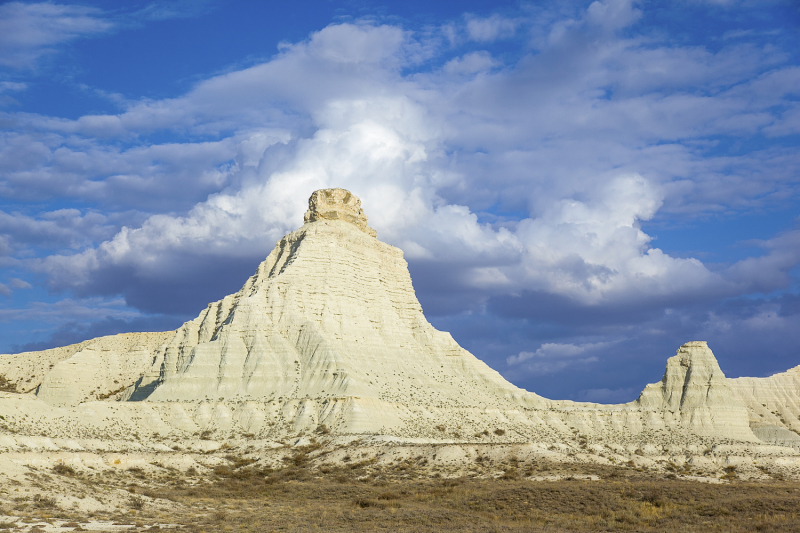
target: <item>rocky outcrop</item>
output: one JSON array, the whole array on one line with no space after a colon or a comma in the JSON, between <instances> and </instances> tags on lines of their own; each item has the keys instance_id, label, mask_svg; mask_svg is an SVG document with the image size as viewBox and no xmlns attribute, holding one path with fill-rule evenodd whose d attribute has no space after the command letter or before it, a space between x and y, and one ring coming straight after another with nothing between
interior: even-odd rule
<instances>
[{"instance_id":1,"label":"rocky outcrop","mask_svg":"<svg viewBox=\"0 0 800 533\"><path fill-rule=\"evenodd\" d=\"M161 333L131 333L102 337L86 343L70 357L59 362L47 373L36 392L38 398L52 405L73 406L89 400L104 399L117 399L120 393L133 384L152 363L156 355L174 332Z\"/></svg>"},{"instance_id":2,"label":"rocky outcrop","mask_svg":"<svg viewBox=\"0 0 800 533\"><path fill-rule=\"evenodd\" d=\"M647 385L635 403L644 411L659 413L669 425L688 428L700 434L722 434L742 440L753 440L754 436L750 430L747 409L738 397L734 395L728 380L721 370L715 357L704 341L693 341L682 345L675 356L668 359L665 372L661 382Z\"/></svg>"},{"instance_id":3,"label":"rocky outcrop","mask_svg":"<svg viewBox=\"0 0 800 533\"><path fill-rule=\"evenodd\" d=\"M316 190L309 199L309 207L304 216L304 222L309 223L321 220L341 220L351 223L370 236L376 237L376 231L368 226L368 219L361 207L360 199L345 189L337 188Z\"/></svg>"},{"instance_id":4,"label":"rocky outcrop","mask_svg":"<svg viewBox=\"0 0 800 533\"><path fill-rule=\"evenodd\" d=\"M154 333L128 333L96 338L72 345L42 351L0 355L0 375L15 386L16 392L34 392L41 399L53 405L76 405L83 401L100 398L111 398L135 382L152 363L155 355L163 344L173 336L174 332Z\"/></svg>"},{"instance_id":5,"label":"rocky outcrop","mask_svg":"<svg viewBox=\"0 0 800 533\"><path fill-rule=\"evenodd\" d=\"M578 435L637 450L664 447L696 450L715 440L760 443L757 437L776 444L792 444L790 417L799 404L797 371L754 381L726 379L706 342L687 342L668 361L662 381L645 387L638 400L621 406L548 400L514 386L427 321L415 294L403 252L376 239L357 198L341 188L314 192L302 228L285 236L238 292L208 305L197 317L173 332L111 336L45 352L0 356L0 375L5 369L13 384L26 383L38 396L0 392L0 422L15 432L38 432L43 427L59 438L148 439L166 435L178 439L205 434L271 439L323 431L335 435L368 435L416 441L577 443ZM769 418L755 404L772 413Z\"/></svg>"},{"instance_id":6,"label":"rocky outcrop","mask_svg":"<svg viewBox=\"0 0 800 533\"><path fill-rule=\"evenodd\" d=\"M733 393L748 409L750 423L757 436L767 442L779 444L794 442L795 446L800 446L800 365L787 371L763 378L742 377L728 380Z\"/></svg>"},{"instance_id":7,"label":"rocky outcrop","mask_svg":"<svg viewBox=\"0 0 800 533\"><path fill-rule=\"evenodd\" d=\"M376 419L395 420L409 407L437 408L516 409L522 405L536 405L542 398L514 386L459 345L445 332L438 331L426 320L414 292L407 265L400 250L377 240L366 228L366 218L360 210L358 199L340 188L314 192L303 228L284 236L239 292L212 304L195 319L180 328L153 369L130 391L128 398L153 402L313 400L319 404L346 397L359 399L362 411L374 410Z\"/></svg>"},{"instance_id":8,"label":"rocky outcrop","mask_svg":"<svg viewBox=\"0 0 800 533\"><path fill-rule=\"evenodd\" d=\"M0 376L5 384L5 388L21 393L34 392L47 374L57 363L70 357L87 345L95 341L95 339L76 344L47 350L23 352L15 354L0 354Z\"/></svg>"}]
</instances>

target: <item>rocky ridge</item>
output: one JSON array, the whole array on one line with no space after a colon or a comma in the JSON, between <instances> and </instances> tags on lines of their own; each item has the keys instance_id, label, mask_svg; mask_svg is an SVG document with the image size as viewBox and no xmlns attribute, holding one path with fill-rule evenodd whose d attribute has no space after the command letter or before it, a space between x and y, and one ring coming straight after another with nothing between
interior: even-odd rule
<instances>
[{"instance_id":1,"label":"rocky ridge","mask_svg":"<svg viewBox=\"0 0 800 533\"><path fill-rule=\"evenodd\" d=\"M374 445L452 445L522 443L565 457L578 452L599 461L602 457L699 456L711 449L753 458L767 455L800 467L800 459L791 437L797 429L798 369L770 378L726 378L707 344L697 341L684 344L668 362L662 381L646 387L636 401L618 406L549 400L514 386L427 321L416 298L402 251L377 240L357 197L339 188L314 192L302 228L283 237L240 291L212 304L175 332L116 335L52 350L0 356L0 370L11 390L0 393L0 447L15 453L34 449L88 453L94 450L158 453L178 446L202 448L226 441L266 450L310 436L337 440L367 439Z\"/></svg>"}]
</instances>

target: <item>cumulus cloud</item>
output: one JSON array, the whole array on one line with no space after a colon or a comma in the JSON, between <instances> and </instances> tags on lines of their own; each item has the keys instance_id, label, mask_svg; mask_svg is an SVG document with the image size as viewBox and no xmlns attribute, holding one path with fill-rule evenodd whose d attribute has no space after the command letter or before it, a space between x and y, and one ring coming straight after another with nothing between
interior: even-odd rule
<instances>
[{"instance_id":1,"label":"cumulus cloud","mask_svg":"<svg viewBox=\"0 0 800 533\"><path fill-rule=\"evenodd\" d=\"M189 182L208 198L195 204L189 196L184 214L155 214L137 226L123 226L114 237L75 254L56 254L36 262L55 288L70 288L92 295L92 284L116 269L122 274L157 279L181 256L258 257L282 234L299 225L310 190L341 185L358 194L381 237L404 248L411 262L448 265L454 285L477 292L477 302L489 295L526 290L557 294L588 304L684 294L736 292L734 280L747 275L744 263L729 272L728 278L691 258L673 258L656 248L639 226L679 196L675 179L699 164L688 146L639 147L642 138L671 139L697 128L727 131L720 116L750 115L756 81L687 107L674 101L687 96L648 93L638 66L658 63L665 79L682 70L702 72L710 85L720 82L713 68L734 77L752 73L765 53L753 53L730 73L728 49L715 54L665 46L657 49L608 35L593 49L571 54L570 61L590 62L566 77L556 63L568 42L580 43L589 27L619 28L640 16L629 2L594 3L577 25L561 32L550 48L496 73L490 71L497 63L487 51L456 56L439 71L404 77L401 71L418 60L419 41L401 28L363 24L335 24L294 45L283 44L280 53L265 63L202 81L184 97L135 104L119 115L88 116L69 122L22 116L53 131L38 142L10 137L7 146L24 145L28 161L46 161L50 172L41 172L43 185L58 181L68 194L119 197L122 190L153 194L157 173L169 176L165 197L176 198ZM236 133L213 143L137 146L122 151L104 146L97 135L122 135L175 127L201 135L233 128ZM525 207L530 213L506 228L481 221L474 211L481 203ZM790 263L774 261L750 276L773 276L775 269L785 273ZM15 163L7 180L20 180L30 172L30 164ZM654 131L655 115L677 115L678 122ZM610 99L591 88L618 85L621 97ZM782 81L761 81L790 89L792 76L784 73ZM69 135L79 134L91 144L69 146ZM82 177L93 171L107 178L89 182ZM770 120L751 123L753 132ZM484 168L500 175L487 180ZM618 122L621 116L632 117L624 127ZM684 75L684 84L702 80ZM491 182L488 200L480 196Z\"/></svg>"},{"instance_id":2,"label":"cumulus cloud","mask_svg":"<svg viewBox=\"0 0 800 533\"><path fill-rule=\"evenodd\" d=\"M452 59L443 66L443 71L448 74L464 74L469 75L488 70L492 68L500 65L500 62L493 58L489 52L485 51L470 52L463 56Z\"/></svg>"},{"instance_id":3,"label":"cumulus cloud","mask_svg":"<svg viewBox=\"0 0 800 533\"><path fill-rule=\"evenodd\" d=\"M81 249L91 245L92 243L112 236L116 229L114 224L110 224L106 216L96 211L83 212L73 208L69 208L40 213L35 217L16 212L8 213L0 210L0 236L5 237L6 254L22 251L29 252L32 247L42 246L47 248L64 249Z\"/></svg>"}]
</instances>

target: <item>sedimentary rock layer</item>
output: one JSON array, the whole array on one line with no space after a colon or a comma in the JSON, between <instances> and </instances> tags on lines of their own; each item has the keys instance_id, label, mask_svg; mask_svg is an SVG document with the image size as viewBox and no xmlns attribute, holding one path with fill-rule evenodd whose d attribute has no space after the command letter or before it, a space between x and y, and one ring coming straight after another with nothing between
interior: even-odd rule
<instances>
[{"instance_id":1,"label":"sedimentary rock layer","mask_svg":"<svg viewBox=\"0 0 800 533\"><path fill-rule=\"evenodd\" d=\"M401 439L495 442L561 442L582 435L614 442L652 442L660 445L697 446L701 439L759 442L750 427L762 413L755 406L762 403L786 418L798 404L797 373L768 382L727 380L705 342L687 342L668 362L662 381L646 387L637 401L619 406L548 400L513 385L425 320L401 250L377 240L356 197L340 188L314 192L302 228L283 237L240 291L212 304L175 332L118 335L45 352L0 356L0 368L26 394L0 393L0 411L7 431L27 433L45 426L52 436L109 439L183 438L203 433L277 439L300 433L383 435ZM756 429L765 440L783 443L791 436L761 425ZM790 431L795 427L785 421L778 429Z\"/></svg>"},{"instance_id":2,"label":"sedimentary rock layer","mask_svg":"<svg viewBox=\"0 0 800 533\"><path fill-rule=\"evenodd\" d=\"M52 405L77 405L82 402L100 398L117 399L117 395L139 378L146 369L150 367L157 352L174 335L174 331L153 333L127 333L96 338L72 345L42 351L0 355L0 376L8 383L8 387L18 393L34 392L42 400Z\"/></svg>"},{"instance_id":3,"label":"sedimentary rock layer","mask_svg":"<svg viewBox=\"0 0 800 533\"><path fill-rule=\"evenodd\" d=\"M742 377L728 380L733 393L748 409L750 424L757 436L763 440L778 444L791 445L800 447L800 365L787 371L763 378Z\"/></svg>"}]
</instances>

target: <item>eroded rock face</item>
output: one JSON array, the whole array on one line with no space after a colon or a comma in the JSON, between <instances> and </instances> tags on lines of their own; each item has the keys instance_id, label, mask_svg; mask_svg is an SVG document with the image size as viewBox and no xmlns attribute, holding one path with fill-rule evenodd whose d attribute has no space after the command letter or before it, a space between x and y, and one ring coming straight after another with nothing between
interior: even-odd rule
<instances>
[{"instance_id":1,"label":"eroded rock face","mask_svg":"<svg viewBox=\"0 0 800 533\"><path fill-rule=\"evenodd\" d=\"M767 442L780 443L791 440L795 442L800 446L800 365L784 372L779 373L764 378L742 377L728 380L735 395L742 403L746 405L749 413L751 426L759 437ZM781 427L784 431L777 429Z\"/></svg>"},{"instance_id":2,"label":"eroded rock face","mask_svg":"<svg viewBox=\"0 0 800 533\"><path fill-rule=\"evenodd\" d=\"M673 418L677 425L691 428L702 434L725 433L734 438L753 440L753 435L750 430L746 406L734 394L716 359L705 341L694 341L683 344L678 350L676 355L668 359L665 372L661 382L646 386L636 403L644 410L661 412L666 419Z\"/></svg>"},{"instance_id":3,"label":"eroded rock face","mask_svg":"<svg viewBox=\"0 0 800 533\"><path fill-rule=\"evenodd\" d=\"M376 231L368 226L368 219L361 207L360 199L345 189L336 188L316 190L309 199L309 207L304 217L304 222L308 223L323 220L340 220L351 223L370 236L376 237Z\"/></svg>"},{"instance_id":4,"label":"eroded rock face","mask_svg":"<svg viewBox=\"0 0 800 533\"><path fill-rule=\"evenodd\" d=\"M10 355L0 355L0 375L15 385L16 392L35 392L39 398L52 405L73 406L85 401L108 398L117 399L117 395L138 379L145 370L153 363L153 359L164 344L174 336L174 331L154 333L127 333L96 338L72 345L36 352L27 352Z\"/></svg>"},{"instance_id":5,"label":"eroded rock face","mask_svg":"<svg viewBox=\"0 0 800 533\"><path fill-rule=\"evenodd\" d=\"M307 224L284 237L239 292L209 306L202 314L179 329L158 363L158 372L152 372L131 392L130 398L151 401L271 400L281 398L308 398L319 402L344 397L370 398L393 405L462 408L518 408L521 397L535 403L541 398L516 387L456 343L448 333L436 330L425 318L415 294L403 252L365 233L366 217L359 214L361 226L342 219L360 211L358 199L340 188L313 193ZM382 415L387 422L396 418L387 406Z\"/></svg>"},{"instance_id":6,"label":"eroded rock face","mask_svg":"<svg viewBox=\"0 0 800 533\"><path fill-rule=\"evenodd\" d=\"M72 355L54 365L44 378L37 390L37 397L51 405L74 406L86 401L111 398L115 399L151 365L156 355L170 338L174 336L174 332L162 333L131 333L107 336L87 341Z\"/></svg>"},{"instance_id":7,"label":"eroded rock face","mask_svg":"<svg viewBox=\"0 0 800 533\"><path fill-rule=\"evenodd\" d=\"M661 382L647 386L637 401L616 406L548 400L516 387L456 343L448 333L436 330L423 315L401 250L377 240L357 197L342 189L324 189L312 194L303 227L285 236L238 292L213 303L175 332L113 336L45 352L0 356L0 368L27 392L39 382L37 397L0 391L0 412L14 432L39 432L42 427L62 437L125 438L159 434L180 438L209 431L222 435L242 434L275 439L317 431L323 426L333 435L378 435L402 439L449 439L461 441L564 442L579 434L638 447L645 438L655 446L698 446L699 437L758 442L749 425L754 414L744 406L763 398L767 388L772 402L795 401L800 386L792 376L765 387L758 381L749 397L738 384L735 394L705 342L687 342L669 359Z\"/></svg>"}]
</instances>

